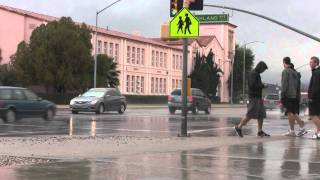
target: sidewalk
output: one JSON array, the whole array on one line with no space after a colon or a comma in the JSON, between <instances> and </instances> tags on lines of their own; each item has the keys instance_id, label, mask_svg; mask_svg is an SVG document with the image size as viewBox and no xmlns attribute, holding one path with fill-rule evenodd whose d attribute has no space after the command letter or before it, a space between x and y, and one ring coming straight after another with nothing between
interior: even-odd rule
<instances>
[{"instance_id":1,"label":"sidewalk","mask_svg":"<svg viewBox=\"0 0 320 180\"><path fill-rule=\"evenodd\" d=\"M147 108L167 108L167 104L128 104L128 109L132 109ZM246 106L247 105L239 104L232 104L234 105L228 104L212 104L212 108L245 108ZM69 109L69 105L57 105L57 109L60 110L64 110Z\"/></svg>"}]
</instances>

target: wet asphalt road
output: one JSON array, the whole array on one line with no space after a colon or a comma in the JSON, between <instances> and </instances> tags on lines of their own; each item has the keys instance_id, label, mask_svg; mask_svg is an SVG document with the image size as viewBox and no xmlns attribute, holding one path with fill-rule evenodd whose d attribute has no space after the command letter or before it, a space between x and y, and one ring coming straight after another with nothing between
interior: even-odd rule
<instances>
[{"instance_id":1,"label":"wet asphalt road","mask_svg":"<svg viewBox=\"0 0 320 180\"><path fill-rule=\"evenodd\" d=\"M307 139L312 133L308 133L305 138L290 138L280 141L243 144L187 151L156 153L147 153L114 158L61 161L45 164L25 166L13 168L0 168L0 179L26 180L41 179L52 180L59 179L117 179L166 180L181 179L185 180L202 179L320 179L320 142ZM176 136L180 131L180 114L174 115L169 115L166 108L130 109L122 116L115 113L106 113L102 115L87 113L72 116L68 111L59 111L54 121L48 122L41 119L24 119L12 124L0 124L1 137L11 136L60 135L74 136L79 135L89 136L110 135L123 135L167 137ZM206 115L202 112L198 115L189 114L188 131L193 136L209 137L213 136L217 137L234 136L233 126L238 123L245 110L241 108L232 109L228 108L225 109L214 109L210 115ZM265 121L265 130L273 135L279 135L287 130L287 121L283 119L278 111L268 111L268 117ZM245 129L244 134L250 136L254 136L256 132L256 122L252 121ZM307 129L312 129L312 125L308 122Z\"/></svg>"},{"instance_id":2,"label":"wet asphalt road","mask_svg":"<svg viewBox=\"0 0 320 180\"><path fill-rule=\"evenodd\" d=\"M110 135L114 134L121 135L141 135L164 136L175 136L180 133L181 115L179 111L174 115L169 115L167 108L148 108L144 109L128 109L125 114L121 115L114 112L107 112L101 115L97 115L93 113L82 113L74 115L67 110L58 110L56 118L52 121L45 121L41 118L35 119L22 119L13 123L0 123L0 137L11 136L24 136L47 135L86 135L90 136L103 135ZM233 126L238 123L245 112L245 108L220 108L218 109L213 109L211 115L206 115L203 111L196 115L188 113L188 132L193 136L229 136L234 135ZM268 117L265 121L265 127L275 133L281 133L286 130L287 121L280 118L280 113L277 111L268 111ZM255 135L255 122L253 119L251 124L249 124L249 128L246 128L244 133L250 135ZM273 125L278 128L272 128Z\"/></svg>"}]
</instances>

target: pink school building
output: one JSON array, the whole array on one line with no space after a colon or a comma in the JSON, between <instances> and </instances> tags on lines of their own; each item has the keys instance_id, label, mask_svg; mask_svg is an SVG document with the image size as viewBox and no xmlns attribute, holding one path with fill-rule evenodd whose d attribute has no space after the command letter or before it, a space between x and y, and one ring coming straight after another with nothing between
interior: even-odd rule
<instances>
[{"instance_id":1,"label":"pink school building","mask_svg":"<svg viewBox=\"0 0 320 180\"><path fill-rule=\"evenodd\" d=\"M181 87L182 63L182 41L169 41L158 38L148 38L140 36L138 33L128 34L107 29L99 28L98 33L97 53L106 54L114 58L118 65L120 72L120 84L119 89L123 94L138 95L167 95L174 88ZM218 96L220 96L222 102L229 102L228 80L231 70L231 64L235 49L235 40L234 36L236 26L229 23L221 23L217 24L200 24L200 37L196 39L190 39L188 49L188 73L191 73L193 65L193 58L198 50L202 54L207 54L212 48L215 61L222 70L224 72L221 77L221 83L218 88ZM27 11L6 6L0 5L0 57L1 63L9 63L11 55L15 53L18 44L22 41L28 42L33 30L38 26L58 19L58 18ZM93 34L92 39L92 43L94 48L95 32L95 27L90 26Z\"/></svg>"}]
</instances>

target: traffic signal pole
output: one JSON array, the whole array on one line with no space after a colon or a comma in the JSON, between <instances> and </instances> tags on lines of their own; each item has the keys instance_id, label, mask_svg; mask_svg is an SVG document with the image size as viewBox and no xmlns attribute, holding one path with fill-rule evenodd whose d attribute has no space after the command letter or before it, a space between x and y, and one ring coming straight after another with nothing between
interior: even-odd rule
<instances>
[{"instance_id":1,"label":"traffic signal pole","mask_svg":"<svg viewBox=\"0 0 320 180\"><path fill-rule=\"evenodd\" d=\"M182 116L181 127L181 131L180 136L182 137L186 137L188 136L187 129L187 114L188 110L187 103L187 66L188 48L188 38L183 38L183 64L182 81Z\"/></svg>"},{"instance_id":2,"label":"traffic signal pole","mask_svg":"<svg viewBox=\"0 0 320 180\"><path fill-rule=\"evenodd\" d=\"M226 9L237 11L248 14L259 17L272 22L277 24L288 29L312 39L318 42L320 42L320 38L317 37L302 31L296 28L292 27L288 25L273 19L260 14L259 14L245 10L240 9L231 7L215 5L211 5L206 4L202 5L206 7L210 7Z\"/></svg>"}]
</instances>

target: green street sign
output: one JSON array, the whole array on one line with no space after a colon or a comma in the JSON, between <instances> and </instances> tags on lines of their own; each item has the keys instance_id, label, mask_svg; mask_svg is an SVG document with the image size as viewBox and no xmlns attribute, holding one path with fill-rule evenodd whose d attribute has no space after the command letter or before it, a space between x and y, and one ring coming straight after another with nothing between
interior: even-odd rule
<instances>
[{"instance_id":1,"label":"green street sign","mask_svg":"<svg viewBox=\"0 0 320 180\"><path fill-rule=\"evenodd\" d=\"M207 24L218 23L229 22L229 15L227 14L210 14L212 15L206 14L208 15L196 15L196 16L202 25L203 24Z\"/></svg>"},{"instance_id":2,"label":"green street sign","mask_svg":"<svg viewBox=\"0 0 320 180\"><path fill-rule=\"evenodd\" d=\"M184 8L180 10L170 22L169 27L169 33L171 38L194 38L199 36L199 22L198 20L188 9Z\"/></svg>"}]
</instances>

